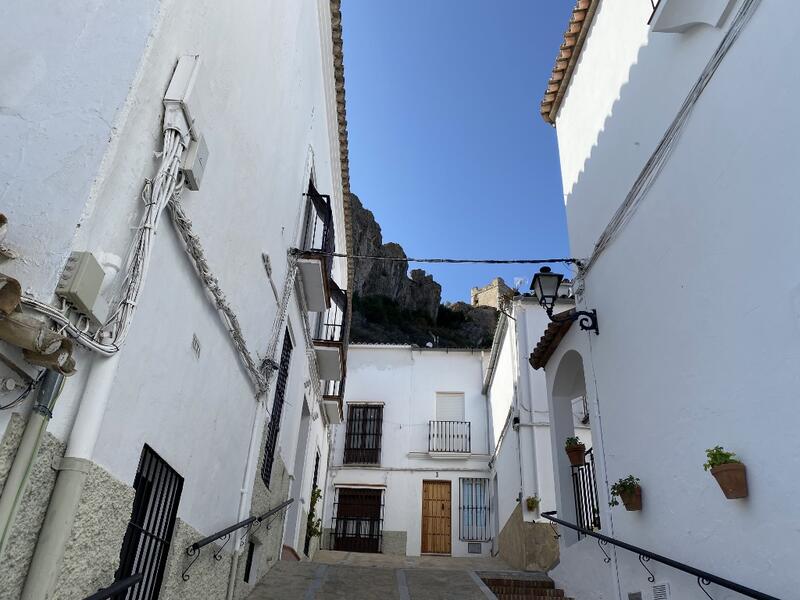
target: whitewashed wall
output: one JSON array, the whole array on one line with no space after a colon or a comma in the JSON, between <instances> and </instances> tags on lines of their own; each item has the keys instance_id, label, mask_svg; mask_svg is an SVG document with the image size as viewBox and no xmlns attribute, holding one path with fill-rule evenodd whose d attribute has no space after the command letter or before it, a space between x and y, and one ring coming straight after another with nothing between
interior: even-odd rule
<instances>
[{"instance_id":1,"label":"whitewashed wall","mask_svg":"<svg viewBox=\"0 0 800 600\"><path fill-rule=\"evenodd\" d=\"M602 527L616 537L781 598L796 596L795 548L800 547L796 519L785 499L796 497L800 454L794 430L800 347L800 284L795 263L800 247L795 225L800 216L795 196L796 113L797 85L784 69L799 59L795 24L800 8L786 3L762 2L701 98L666 167L633 218L588 274L583 305L599 310L600 336L571 330L546 368L550 387L564 352L576 348L584 358L590 399L600 430L593 443L607 463L599 478ZM592 90L580 82L588 76L579 68L558 122L560 154L587 151L578 131L594 122L576 107L603 107L607 95L616 99L583 172L565 180L572 255L586 256L674 115L679 103L724 33L704 25L683 34L650 34L633 61L613 68L629 69L628 84ZM573 596L590 599L616 597L648 587L635 556L622 551L608 568L599 563L596 544L584 541L562 550L562 563L553 573ZM624 40L639 39L644 25L636 11L614 11L614 3L603 2L583 59L612 60L610 48ZM726 500L712 477L703 470L704 450L718 443L738 453L747 466L750 494L747 500ZM645 509L640 513L606 509L608 483L632 473L642 479ZM673 599L698 596L695 579L651 562L657 580L671 583ZM587 567L608 575L588 588ZM712 588L713 597L738 598L735 594Z\"/></svg>"},{"instance_id":2,"label":"whitewashed wall","mask_svg":"<svg viewBox=\"0 0 800 600\"><path fill-rule=\"evenodd\" d=\"M370 485L385 486L384 531L407 531L406 554L413 556L421 554L422 481L428 479L452 480L452 552L454 556L467 555L466 543L459 540L458 521L459 477L489 477L488 424L485 398L481 392L482 378L482 351L411 348L407 346L351 345L348 357L347 402L384 403L380 467L349 467L343 464L345 422L336 428L331 473L326 501L326 516L325 527L329 527L333 516L333 486ZM472 456L462 459L428 457L428 420L435 420L436 392L463 392L465 396L465 419L471 422ZM489 544L483 544L483 554L489 553Z\"/></svg>"},{"instance_id":3,"label":"whitewashed wall","mask_svg":"<svg viewBox=\"0 0 800 600\"><path fill-rule=\"evenodd\" d=\"M2 268L19 277L22 285L48 300L69 249L111 252L124 258L141 211L140 191L145 178L154 175L161 138L162 98L179 55L200 53L203 63L195 92L201 128L211 152L200 192L184 192L183 204L205 249L209 264L237 315L252 353L264 356L277 307L260 255L270 255L275 283L280 291L286 277L286 249L298 244L303 199L312 165L320 192L332 194L338 248L345 247L330 43L330 16L326 2L249 1L233 5L205 0L174 0L157 2L64 8L59 2L29 13L19 2L10 38L21 58L37 68L21 77L22 87L2 86L3 99L16 90L15 103L0 114L0 120L14 124L0 133L3 152L14 152L13 161L0 161L14 171L4 209L14 223L12 239L25 258ZM150 444L186 479L178 516L207 534L235 521L256 404L251 387L227 336L166 216L161 221L148 278L120 364L94 459L123 482L132 484L143 442ZM293 302L289 315L296 340L278 448L289 470L293 469L304 384L309 378L299 311ZM77 376L69 380L50 427L59 437L67 437L90 358L80 353ZM311 424L310 441L325 450L325 433L320 417ZM199 360L193 355L191 345L195 333L202 345ZM335 266L337 280L346 288L342 262ZM313 470L313 452L308 453L304 476ZM302 484L307 498L310 479Z\"/></svg>"}]
</instances>

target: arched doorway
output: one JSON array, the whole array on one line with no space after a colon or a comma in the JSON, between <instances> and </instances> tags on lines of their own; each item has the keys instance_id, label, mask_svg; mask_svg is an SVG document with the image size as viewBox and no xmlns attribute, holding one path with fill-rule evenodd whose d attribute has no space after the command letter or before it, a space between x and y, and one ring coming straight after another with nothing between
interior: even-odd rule
<instances>
[{"instance_id":1,"label":"arched doorway","mask_svg":"<svg viewBox=\"0 0 800 600\"><path fill-rule=\"evenodd\" d=\"M551 420L558 517L590 530L600 529L600 514L597 491L595 464L592 440L591 419L589 415L583 361L579 352L570 349L562 357L556 370L551 389ZM586 448L583 464L573 466L564 448L566 439L577 436ZM565 544L569 545L581 538L575 531L561 531Z\"/></svg>"}]
</instances>

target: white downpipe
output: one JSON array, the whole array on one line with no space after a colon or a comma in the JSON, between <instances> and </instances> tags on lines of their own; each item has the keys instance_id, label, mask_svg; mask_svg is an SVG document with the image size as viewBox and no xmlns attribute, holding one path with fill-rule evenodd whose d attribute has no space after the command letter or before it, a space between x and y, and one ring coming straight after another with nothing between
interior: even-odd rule
<instances>
[{"instance_id":1,"label":"white downpipe","mask_svg":"<svg viewBox=\"0 0 800 600\"><path fill-rule=\"evenodd\" d=\"M237 521L241 521L249 517L252 494L256 476L255 472L260 446L260 433L264 428L266 420L266 407L265 403L258 402L255 407L255 413L253 418L248 455L244 471L239 504ZM237 530L234 538L233 555L226 597L229 600L233 598L238 570L238 563L241 552L242 530Z\"/></svg>"},{"instance_id":2,"label":"white downpipe","mask_svg":"<svg viewBox=\"0 0 800 600\"><path fill-rule=\"evenodd\" d=\"M518 357L517 366L523 397L527 399L528 411L528 417L523 425L530 426L530 437L533 454L530 461L532 478L534 485L534 494L539 495L541 487L538 470L538 457L536 453L536 433L533 426L534 422L534 392L531 377L531 367L525 358L528 351L528 333L527 310L519 310L518 319L516 325L517 331Z\"/></svg>"},{"instance_id":3,"label":"white downpipe","mask_svg":"<svg viewBox=\"0 0 800 600\"><path fill-rule=\"evenodd\" d=\"M66 451L64 456L91 460L95 446L99 436L112 388L117 372L121 353L117 352L109 358L95 357L88 378L77 414L70 435Z\"/></svg>"}]
</instances>

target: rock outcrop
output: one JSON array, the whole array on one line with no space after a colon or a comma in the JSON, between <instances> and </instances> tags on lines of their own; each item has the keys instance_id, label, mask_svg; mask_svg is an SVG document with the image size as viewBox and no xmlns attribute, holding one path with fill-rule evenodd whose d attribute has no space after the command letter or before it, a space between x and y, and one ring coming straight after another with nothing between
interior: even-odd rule
<instances>
[{"instance_id":1,"label":"rock outcrop","mask_svg":"<svg viewBox=\"0 0 800 600\"><path fill-rule=\"evenodd\" d=\"M405 253L401 245L393 242L383 243L381 228L375 219L373 213L364 207L356 195L351 194L354 244L354 254L362 256L376 256L399 259L395 261L363 260L355 259L354 292L361 298L372 296L383 296L394 299L402 309L421 313L435 321L437 316L441 297L441 287L425 270L415 269L409 273Z\"/></svg>"},{"instance_id":2,"label":"rock outcrop","mask_svg":"<svg viewBox=\"0 0 800 600\"><path fill-rule=\"evenodd\" d=\"M384 243L380 226L371 211L365 208L357 196L351 194L354 252L355 256L373 256L397 259L393 260L354 259L353 317L350 337L352 342L413 344L421 346L482 348L490 346L497 320L497 311L490 307L477 307L461 302L441 305L441 285L422 269L412 269L409 274L407 257L401 245L393 242Z\"/></svg>"}]
</instances>

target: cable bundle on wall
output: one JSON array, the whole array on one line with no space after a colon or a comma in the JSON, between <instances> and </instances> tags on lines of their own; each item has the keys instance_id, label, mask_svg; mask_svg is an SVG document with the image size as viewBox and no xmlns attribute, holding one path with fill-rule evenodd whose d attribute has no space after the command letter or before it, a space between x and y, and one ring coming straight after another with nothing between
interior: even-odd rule
<instances>
[{"instance_id":1,"label":"cable bundle on wall","mask_svg":"<svg viewBox=\"0 0 800 600\"><path fill-rule=\"evenodd\" d=\"M700 97L729 51L758 7L761 0L745 0L725 35L682 104L676 116L637 178L622 204L617 210L597 241L590 258L580 266L579 277L583 277L592 267L600 255L611 243L630 220L653 185L675 147Z\"/></svg>"}]
</instances>

